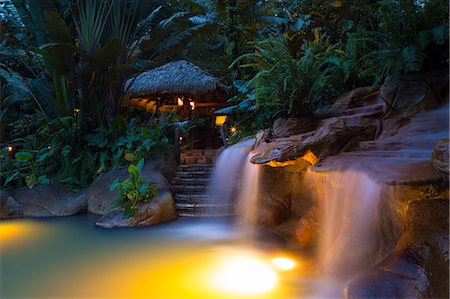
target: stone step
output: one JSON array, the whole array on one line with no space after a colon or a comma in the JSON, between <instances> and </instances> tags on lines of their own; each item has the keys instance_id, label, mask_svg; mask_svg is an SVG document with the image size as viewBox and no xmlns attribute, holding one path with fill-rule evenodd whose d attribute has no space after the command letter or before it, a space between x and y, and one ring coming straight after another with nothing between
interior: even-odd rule
<instances>
[{"instance_id":1,"label":"stone step","mask_svg":"<svg viewBox=\"0 0 450 299\"><path fill-rule=\"evenodd\" d=\"M183 156L183 154L180 158L180 161L181 165L192 164L203 165L207 165L214 164L216 160L216 158L214 157L194 156Z\"/></svg>"},{"instance_id":2,"label":"stone step","mask_svg":"<svg viewBox=\"0 0 450 299\"><path fill-rule=\"evenodd\" d=\"M186 185L195 186L199 185L207 187L210 181L209 178L205 178L201 177L197 178L190 178L174 177L171 182L173 186L174 185Z\"/></svg>"},{"instance_id":3,"label":"stone step","mask_svg":"<svg viewBox=\"0 0 450 299\"><path fill-rule=\"evenodd\" d=\"M181 153L182 155L197 156L212 157L216 157L218 152L218 150L214 149L194 149L190 150L186 150Z\"/></svg>"},{"instance_id":4,"label":"stone step","mask_svg":"<svg viewBox=\"0 0 450 299\"><path fill-rule=\"evenodd\" d=\"M179 216L184 217L220 217L231 216L235 214L234 210L234 206L229 204L228 205L224 204L214 203L204 203L182 204L178 203L176 205Z\"/></svg>"},{"instance_id":5,"label":"stone step","mask_svg":"<svg viewBox=\"0 0 450 299\"><path fill-rule=\"evenodd\" d=\"M211 173L210 171L177 171L176 176L176 177L181 178L209 178L209 177Z\"/></svg>"},{"instance_id":6,"label":"stone step","mask_svg":"<svg viewBox=\"0 0 450 299\"><path fill-rule=\"evenodd\" d=\"M212 171L214 166L214 164L183 164L185 165L180 165L177 167L177 171Z\"/></svg>"},{"instance_id":7,"label":"stone step","mask_svg":"<svg viewBox=\"0 0 450 299\"><path fill-rule=\"evenodd\" d=\"M231 217L237 215L233 212L228 213L226 212L219 212L215 213L205 212L179 212L178 215L180 217L200 218L217 217Z\"/></svg>"},{"instance_id":8,"label":"stone step","mask_svg":"<svg viewBox=\"0 0 450 299\"><path fill-rule=\"evenodd\" d=\"M206 186L204 185L172 185L172 187L173 191L177 194L204 194L206 190Z\"/></svg>"},{"instance_id":9,"label":"stone step","mask_svg":"<svg viewBox=\"0 0 450 299\"><path fill-rule=\"evenodd\" d=\"M186 203L205 202L212 202L213 200L210 195L202 194L175 194L175 202L178 203Z\"/></svg>"}]
</instances>

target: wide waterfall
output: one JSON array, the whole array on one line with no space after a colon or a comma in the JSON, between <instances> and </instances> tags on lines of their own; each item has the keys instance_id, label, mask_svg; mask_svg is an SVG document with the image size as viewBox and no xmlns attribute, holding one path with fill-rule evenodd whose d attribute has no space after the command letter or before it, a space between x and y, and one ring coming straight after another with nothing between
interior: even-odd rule
<instances>
[{"instance_id":1,"label":"wide waterfall","mask_svg":"<svg viewBox=\"0 0 450 299\"><path fill-rule=\"evenodd\" d=\"M305 181L313 190L315 199L320 211L320 224L321 228L319 239L318 257L323 271L329 274L349 278L360 271L377 262L378 246L377 233L378 229L377 216L380 204L380 198L381 188L379 184L363 173L351 170L327 173L319 173L308 170L305 175Z\"/></svg>"}]
</instances>

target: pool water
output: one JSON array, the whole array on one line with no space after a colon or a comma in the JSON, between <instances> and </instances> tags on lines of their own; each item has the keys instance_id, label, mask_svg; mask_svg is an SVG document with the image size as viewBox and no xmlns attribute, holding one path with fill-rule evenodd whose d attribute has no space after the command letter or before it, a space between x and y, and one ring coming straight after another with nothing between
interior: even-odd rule
<instances>
[{"instance_id":1,"label":"pool water","mask_svg":"<svg viewBox=\"0 0 450 299\"><path fill-rule=\"evenodd\" d=\"M0 221L0 276L0 298L153 298L157 299L206 298L210 299L233 298L307 298L310 291L315 271L311 261L275 243L256 248L245 246L237 236L232 219L181 219L171 223L145 228L133 228L108 230L95 227L95 215L82 215L53 219L24 219ZM284 270L271 262L277 257L288 258L294 262Z\"/></svg>"}]
</instances>

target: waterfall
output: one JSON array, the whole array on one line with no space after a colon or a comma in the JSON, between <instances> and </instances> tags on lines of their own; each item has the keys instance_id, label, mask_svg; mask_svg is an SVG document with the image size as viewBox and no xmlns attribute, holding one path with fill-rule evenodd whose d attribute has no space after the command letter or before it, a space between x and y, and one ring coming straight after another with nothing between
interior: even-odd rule
<instances>
[{"instance_id":1,"label":"waterfall","mask_svg":"<svg viewBox=\"0 0 450 299\"><path fill-rule=\"evenodd\" d=\"M247 239L253 238L257 219L257 195L259 188L259 171L260 167L251 163L250 159L253 155L250 151L255 139L250 139L239 143L226 149L220 154L213 171L210 183L207 191L210 196L221 203L236 203L237 210L236 211L239 216L238 225L238 233Z\"/></svg>"},{"instance_id":2,"label":"waterfall","mask_svg":"<svg viewBox=\"0 0 450 299\"><path fill-rule=\"evenodd\" d=\"M377 262L378 254L378 246L377 233L378 229L377 216L379 207L381 188L379 184L363 173L350 170L327 173L314 172L309 169L305 175L305 182L311 188L321 214L320 218L321 230L319 238L319 245L318 256L323 272L347 278Z\"/></svg>"},{"instance_id":3,"label":"waterfall","mask_svg":"<svg viewBox=\"0 0 450 299\"><path fill-rule=\"evenodd\" d=\"M258 201L257 203L259 188L259 176L260 166L251 163L250 160L253 154L249 153L246 158L242 173L242 184L237 196L238 209L239 217L240 215L238 226L240 235L247 240L255 240L256 236L255 235L258 217Z\"/></svg>"},{"instance_id":4,"label":"waterfall","mask_svg":"<svg viewBox=\"0 0 450 299\"><path fill-rule=\"evenodd\" d=\"M207 195L211 196L213 199L222 203L230 203L234 202L241 184L241 177L242 171L251 147L254 142L253 138L248 140L227 148L220 154L214 167L210 182L207 188Z\"/></svg>"}]
</instances>

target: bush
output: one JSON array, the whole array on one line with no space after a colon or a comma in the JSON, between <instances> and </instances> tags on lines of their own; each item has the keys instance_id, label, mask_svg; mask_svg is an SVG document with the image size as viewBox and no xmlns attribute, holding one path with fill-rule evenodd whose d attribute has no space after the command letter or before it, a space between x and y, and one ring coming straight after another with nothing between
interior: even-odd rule
<instances>
[{"instance_id":1,"label":"bush","mask_svg":"<svg viewBox=\"0 0 450 299\"><path fill-rule=\"evenodd\" d=\"M86 188L90 182L111 168L124 167L130 162L137 163L140 159L149 157L167 160L174 160L173 153L173 147L162 131L169 131L166 124L162 123L157 126L152 120L141 124L136 118L127 123L123 118L116 118L111 127L101 127L97 129L93 133L81 138L78 134L71 117L55 119L46 123L34 134L13 141L22 144L24 153L16 153L15 158L11 160L5 148L1 157L0 171L2 188L14 188L26 185L30 187L45 181L46 175L57 174L61 182L68 184L74 189Z\"/></svg>"}]
</instances>

